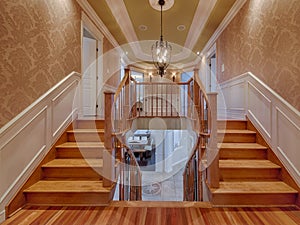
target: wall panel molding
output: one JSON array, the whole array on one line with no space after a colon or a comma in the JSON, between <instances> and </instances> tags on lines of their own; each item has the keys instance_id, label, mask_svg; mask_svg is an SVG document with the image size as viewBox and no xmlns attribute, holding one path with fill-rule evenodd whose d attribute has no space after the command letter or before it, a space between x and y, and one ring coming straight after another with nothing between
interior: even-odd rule
<instances>
[{"instance_id":1,"label":"wall panel molding","mask_svg":"<svg viewBox=\"0 0 300 225\"><path fill-rule=\"evenodd\" d=\"M236 108L245 109L239 113L245 113L250 120L263 136L274 152L290 173L299 186L300 184L300 160L299 162L300 154L299 148L300 144L300 112L296 109L262 81L250 72L235 77L220 84L219 85L219 96L224 96L225 104L219 103L218 106L218 114L226 114L227 118L240 119L242 115L232 113L233 109L233 104ZM235 96L246 96L243 98ZM244 84L242 89L242 86L238 84Z\"/></svg>"},{"instance_id":2,"label":"wall panel molding","mask_svg":"<svg viewBox=\"0 0 300 225\"><path fill-rule=\"evenodd\" d=\"M38 99L31 105L0 129L0 206L0 213L4 212L5 207L30 176L34 170L38 165L69 124L77 117L78 96L76 92L81 78L81 75L76 72L72 72ZM0 215L0 222L3 221L2 215Z\"/></svg>"}]
</instances>

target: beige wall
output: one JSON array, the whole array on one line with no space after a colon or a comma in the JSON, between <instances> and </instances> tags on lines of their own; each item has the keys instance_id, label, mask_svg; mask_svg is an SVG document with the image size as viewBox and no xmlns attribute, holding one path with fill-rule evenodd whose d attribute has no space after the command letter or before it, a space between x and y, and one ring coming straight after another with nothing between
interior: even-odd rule
<instances>
[{"instance_id":1,"label":"beige wall","mask_svg":"<svg viewBox=\"0 0 300 225\"><path fill-rule=\"evenodd\" d=\"M0 95L0 128L4 125L67 75L73 71L81 72L81 24L80 9L75 0L1 0L0 3Z\"/></svg>"},{"instance_id":2,"label":"beige wall","mask_svg":"<svg viewBox=\"0 0 300 225\"><path fill-rule=\"evenodd\" d=\"M298 110L300 111L300 15L300 0L248 0L241 10L221 35L217 41L217 71L218 81L222 82L249 71L257 76ZM225 67L225 71L221 73L221 66L223 63Z\"/></svg>"}]
</instances>

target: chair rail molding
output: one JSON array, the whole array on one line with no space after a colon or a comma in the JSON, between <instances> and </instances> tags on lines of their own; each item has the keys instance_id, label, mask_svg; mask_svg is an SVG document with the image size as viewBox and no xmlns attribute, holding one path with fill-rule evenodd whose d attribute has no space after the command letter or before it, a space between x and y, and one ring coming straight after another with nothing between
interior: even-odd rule
<instances>
[{"instance_id":1,"label":"chair rail molding","mask_svg":"<svg viewBox=\"0 0 300 225\"><path fill-rule=\"evenodd\" d=\"M80 73L72 72L43 95L13 119L0 129L0 218L1 223L5 218L5 207L26 181L57 140L74 119L77 118L79 101L76 93L81 77Z\"/></svg>"},{"instance_id":2,"label":"chair rail molding","mask_svg":"<svg viewBox=\"0 0 300 225\"><path fill-rule=\"evenodd\" d=\"M218 90L222 95L225 101L225 105L218 105L218 110L219 118L222 118L224 113L233 118L245 118L245 114L263 136L274 152L292 176L298 185L300 185L300 152L298 151L300 144L300 112L296 109L273 90L253 74L248 72L220 84L219 83Z\"/></svg>"}]
</instances>

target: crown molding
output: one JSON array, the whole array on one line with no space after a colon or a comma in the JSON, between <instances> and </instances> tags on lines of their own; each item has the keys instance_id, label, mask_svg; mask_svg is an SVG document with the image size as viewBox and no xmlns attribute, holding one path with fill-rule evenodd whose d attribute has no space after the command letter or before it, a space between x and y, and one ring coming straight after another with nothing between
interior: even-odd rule
<instances>
[{"instance_id":1,"label":"crown molding","mask_svg":"<svg viewBox=\"0 0 300 225\"><path fill-rule=\"evenodd\" d=\"M240 10L246 2L248 0L237 0L234 4L233 6L227 14L219 26L210 39L205 46L201 52L204 56L208 50L212 47L221 34L229 24L236 15Z\"/></svg>"},{"instance_id":2,"label":"crown molding","mask_svg":"<svg viewBox=\"0 0 300 225\"><path fill-rule=\"evenodd\" d=\"M217 1L218 0L208 0L204 1L199 1L198 6L188 33L184 46L186 48L193 49L199 37L202 32L205 25Z\"/></svg>"},{"instance_id":3,"label":"crown molding","mask_svg":"<svg viewBox=\"0 0 300 225\"><path fill-rule=\"evenodd\" d=\"M119 45L119 44L115 39L108 29L104 24L97 14L88 2L87 0L77 0L78 4L80 5L83 10L87 15L99 29L103 34L109 41L113 46L114 47L118 47Z\"/></svg>"}]
</instances>

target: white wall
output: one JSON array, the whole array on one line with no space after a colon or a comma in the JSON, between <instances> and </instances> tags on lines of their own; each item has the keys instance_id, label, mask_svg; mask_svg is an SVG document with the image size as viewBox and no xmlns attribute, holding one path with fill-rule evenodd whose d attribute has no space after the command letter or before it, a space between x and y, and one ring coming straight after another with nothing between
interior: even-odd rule
<instances>
[{"instance_id":1,"label":"white wall","mask_svg":"<svg viewBox=\"0 0 300 225\"><path fill-rule=\"evenodd\" d=\"M274 152L288 170L299 186L300 184L300 133L300 112L298 111L254 75L251 72L241 75L219 85L219 98L225 98L225 104L218 104L218 117L221 118L225 117L234 118L243 118L246 114L250 120L261 133Z\"/></svg>"},{"instance_id":2,"label":"white wall","mask_svg":"<svg viewBox=\"0 0 300 225\"><path fill-rule=\"evenodd\" d=\"M73 72L65 78L17 116L0 130L0 222L4 221L5 213L5 207L14 196L31 174L64 131L77 115L77 110L78 102L76 92L80 79L80 74Z\"/></svg>"}]
</instances>

